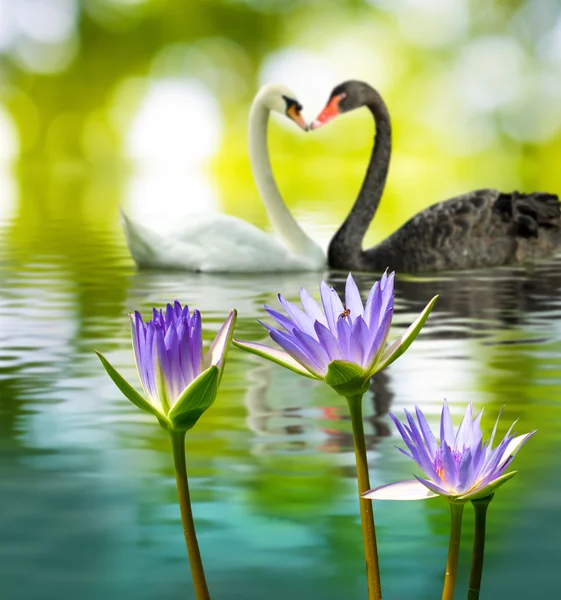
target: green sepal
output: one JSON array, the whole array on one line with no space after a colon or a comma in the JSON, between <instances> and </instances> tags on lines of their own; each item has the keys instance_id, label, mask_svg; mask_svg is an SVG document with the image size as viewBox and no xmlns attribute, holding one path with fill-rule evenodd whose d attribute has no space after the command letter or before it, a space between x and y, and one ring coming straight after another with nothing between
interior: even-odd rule
<instances>
[{"instance_id":1,"label":"green sepal","mask_svg":"<svg viewBox=\"0 0 561 600\"><path fill-rule=\"evenodd\" d=\"M100 352L96 350L95 352L98 356L107 373L122 393L136 406L142 410L157 417L162 423L162 419L165 423L165 416L160 413L155 407L135 390L118 372Z\"/></svg>"},{"instance_id":2,"label":"green sepal","mask_svg":"<svg viewBox=\"0 0 561 600\"><path fill-rule=\"evenodd\" d=\"M219 367L215 365L210 367L202 373L187 386L169 412L168 417L171 425L171 429L181 431L186 431L192 428L201 416L214 402L216 398L220 376L221 375Z\"/></svg>"},{"instance_id":3,"label":"green sepal","mask_svg":"<svg viewBox=\"0 0 561 600\"><path fill-rule=\"evenodd\" d=\"M285 351L277 348L272 348L263 344L254 342L246 342L234 339L232 341L233 345L243 350L265 359L269 360L296 373L312 379L323 379L323 377L310 372L302 366Z\"/></svg>"},{"instance_id":4,"label":"green sepal","mask_svg":"<svg viewBox=\"0 0 561 600\"><path fill-rule=\"evenodd\" d=\"M325 382L335 390L339 394L347 398L355 396L361 396L368 390L369 378L363 368L355 363L341 360L337 360L330 363L325 378Z\"/></svg>"},{"instance_id":5,"label":"green sepal","mask_svg":"<svg viewBox=\"0 0 561 600\"><path fill-rule=\"evenodd\" d=\"M385 368L392 363L405 352L418 335L423 327L439 295L433 297L422 312L404 333L403 335L393 342L383 354L380 360L375 366L373 370L369 375L371 376Z\"/></svg>"},{"instance_id":6,"label":"green sepal","mask_svg":"<svg viewBox=\"0 0 561 600\"><path fill-rule=\"evenodd\" d=\"M479 490L474 490L474 492L465 494L461 496L456 497L456 500L461 501L471 501L476 500L480 498L484 498L491 495L495 492L497 488L501 486L514 476L518 471L512 471L501 476L492 482L488 485L484 487Z\"/></svg>"}]
</instances>

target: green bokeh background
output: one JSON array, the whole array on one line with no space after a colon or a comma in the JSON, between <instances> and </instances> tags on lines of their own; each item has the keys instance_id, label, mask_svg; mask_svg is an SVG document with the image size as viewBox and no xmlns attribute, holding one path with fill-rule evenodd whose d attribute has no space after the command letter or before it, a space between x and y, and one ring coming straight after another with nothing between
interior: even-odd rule
<instances>
[{"instance_id":1,"label":"green bokeh background","mask_svg":"<svg viewBox=\"0 0 561 600\"><path fill-rule=\"evenodd\" d=\"M39 598L191 598L168 443L161 431L121 398L92 354L96 347L135 382L126 314L177 299L202 309L208 342L232 306L239 309L237 336L262 340L263 303L274 304L276 291L295 301L301 284L315 293L320 275L215 276L135 271L119 227L118 205L135 215L183 218L200 206L238 216L268 230L268 221L250 174L246 138L248 108L259 84L275 79L291 85L312 120L336 83L356 76L381 90L393 119L394 149L387 190L367 239L372 243L390 233L416 211L438 200L478 187L555 191L561 190L561 5L558 1L438 0L305 1L289 0L0 0L0 594L12 600ZM452 406L456 424L468 400L487 409L482 423L489 432L501 406L507 404L501 433L519 416L518 431L540 430L514 463L522 472L499 493L492 506L484 598L527 599L540 586L542 597L557 597L561 495L559 327L559 261L534 268L397 279L396 336L436 292L442 296L421 338L378 380L365 403L372 478L376 484L411 477L411 466L397 451L387 412L422 404L434 425L444 395ZM188 437L188 461L201 546L214 599L364 598L364 581L349 421L338 397L318 385L232 349L218 401ZM310 233L325 244L347 212L362 180L374 130L369 113L360 110L315 133L305 134L280 117L270 125L270 150L277 179L286 201ZM447 507L438 502L379 505L377 512L386 599L434 599L440 592L447 541ZM467 511L458 597L463 597L469 563L471 515ZM324 274L340 291L345 274ZM359 277L363 293L373 282L372 274Z\"/></svg>"}]
</instances>

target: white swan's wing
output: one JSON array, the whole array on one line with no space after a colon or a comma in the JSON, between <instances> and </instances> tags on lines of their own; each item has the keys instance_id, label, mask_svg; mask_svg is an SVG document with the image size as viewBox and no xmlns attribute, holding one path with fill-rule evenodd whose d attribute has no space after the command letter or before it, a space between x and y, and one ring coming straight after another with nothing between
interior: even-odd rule
<instances>
[{"instance_id":1,"label":"white swan's wing","mask_svg":"<svg viewBox=\"0 0 561 600\"><path fill-rule=\"evenodd\" d=\"M215 272L257 272L317 270L323 268L324 264L318 264L317 257L303 257L292 254L276 239L245 221L221 214L206 214L193 216L187 223L180 227L168 226L166 230L156 231L130 218L121 210L123 228L132 257L140 268L173 268L198 271Z\"/></svg>"}]
</instances>

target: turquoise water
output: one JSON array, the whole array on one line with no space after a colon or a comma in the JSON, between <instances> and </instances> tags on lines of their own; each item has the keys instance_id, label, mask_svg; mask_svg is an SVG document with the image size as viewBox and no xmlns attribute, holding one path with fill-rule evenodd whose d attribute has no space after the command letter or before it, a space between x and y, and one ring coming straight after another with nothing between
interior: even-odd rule
<instances>
[{"instance_id":1,"label":"turquoise water","mask_svg":"<svg viewBox=\"0 0 561 600\"><path fill-rule=\"evenodd\" d=\"M132 381L136 382L126 314L135 308L143 312L176 298L202 310L208 341L232 307L238 308L237 337L261 341L264 332L255 319L264 317L263 303L274 304L277 291L295 300L300 286L317 292L319 274L231 276L136 271L118 228L83 227L69 210L44 220L37 207L34 226L22 227L22 213L3 222L0 232L0 506L0 579L4 599L153 599L194 598L182 535L168 438L157 425L122 398L92 352L99 348ZM485 409L483 424L488 433L501 407L505 405L501 433L518 417L517 432L538 431L514 462L520 473L498 493L489 513L489 532L482 599L527 599L539 585L540 597L555 597L558 587L561 483L560 408L561 262L554 260L529 269L504 269L419 278L397 277L394 336L398 336L435 292L442 295L425 329L409 351L376 380L364 403L372 484L410 478L414 466L393 447L400 442L386 413L421 404L434 426L443 397L451 403L456 425L468 400ZM197 528L212 599L365 599L365 585L350 426L342 400L323 386L232 348L218 401L187 436L187 456ZM376 515L385 599L432 600L440 595L447 546L448 508L437 498L425 502L376 504ZM471 550L472 511L467 509L456 598L465 597ZM324 277L341 290L346 273L326 272ZM366 293L374 276L360 275L360 288Z\"/></svg>"}]
</instances>

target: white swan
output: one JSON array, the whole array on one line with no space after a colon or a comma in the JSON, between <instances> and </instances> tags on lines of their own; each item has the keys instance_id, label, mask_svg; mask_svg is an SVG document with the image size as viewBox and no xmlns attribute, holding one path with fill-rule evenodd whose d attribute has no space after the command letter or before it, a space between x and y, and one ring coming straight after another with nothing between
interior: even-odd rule
<instances>
[{"instance_id":1,"label":"white swan","mask_svg":"<svg viewBox=\"0 0 561 600\"><path fill-rule=\"evenodd\" d=\"M326 265L326 254L302 229L294 219L283 201L275 182L269 159L267 144L267 128L270 111L274 111L286 115L306 131L307 126L300 113L302 108L291 91L279 84L269 84L261 88L252 104L249 120L249 154L253 175L273 227L279 239L242 220L222 214L195 215L180 229L172 222L168 232L158 232L130 218L121 209L122 225L131 255L140 268L169 268L193 271L216 272L238 272L311 271L323 269Z\"/></svg>"}]
</instances>

